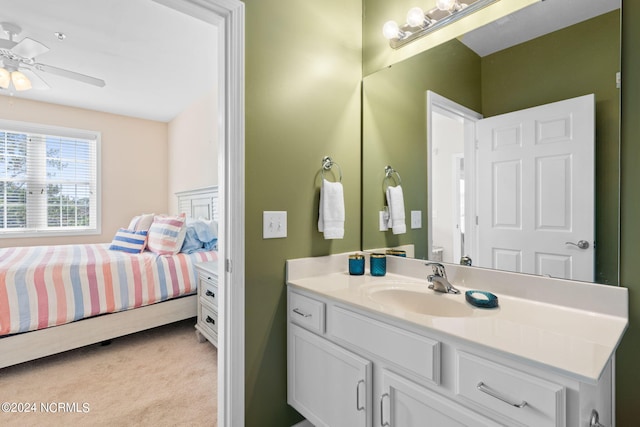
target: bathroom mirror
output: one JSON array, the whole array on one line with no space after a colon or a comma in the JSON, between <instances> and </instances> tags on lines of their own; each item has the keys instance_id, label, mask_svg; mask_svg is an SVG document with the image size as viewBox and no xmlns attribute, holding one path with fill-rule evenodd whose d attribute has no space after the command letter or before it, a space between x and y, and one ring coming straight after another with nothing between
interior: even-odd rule
<instances>
[{"instance_id":1,"label":"bathroom mirror","mask_svg":"<svg viewBox=\"0 0 640 427\"><path fill-rule=\"evenodd\" d=\"M617 73L620 69L620 0L587 0L562 10L570 25L550 31L534 28L555 19L554 15L536 9L566 2L548 0L533 5L462 37L443 44L369 75L363 81L363 250L414 244L416 258L460 262L452 254L438 253L438 244L429 245L433 236L428 231L438 217L451 217L454 205L430 211L428 164L435 161L448 166L450 179L445 182L430 182L433 189L455 195L455 166L465 162L451 155L445 159L427 150L428 121L427 92L431 91L486 118L590 94L594 95L595 119L593 175L594 179L594 241L589 244L594 251L593 282L618 285L619 224L619 90L616 85ZM407 230L405 234L394 235L391 231L380 231L380 214L386 203L383 191L384 169L389 164L402 176ZM587 2L604 9L587 18L583 16ZM480 188L477 197L486 197L488 188Z\"/></svg>"}]
</instances>

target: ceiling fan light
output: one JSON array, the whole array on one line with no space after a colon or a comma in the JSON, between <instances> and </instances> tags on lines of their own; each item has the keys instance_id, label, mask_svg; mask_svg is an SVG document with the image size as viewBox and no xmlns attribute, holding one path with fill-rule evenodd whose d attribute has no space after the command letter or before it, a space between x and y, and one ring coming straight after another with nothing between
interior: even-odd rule
<instances>
[{"instance_id":1,"label":"ceiling fan light","mask_svg":"<svg viewBox=\"0 0 640 427\"><path fill-rule=\"evenodd\" d=\"M22 91L31 89L32 87L30 80L22 72L18 71L13 71L11 74L11 79L17 91Z\"/></svg>"},{"instance_id":2,"label":"ceiling fan light","mask_svg":"<svg viewBox=\"0 0 640 427\"><path fill-rule=\"evenodd\" d=\"M10 83L11 80L9 71L4 68L0 68L0 87L4 89L6 89L9 87Z\"/></svg>"}]
</instances>

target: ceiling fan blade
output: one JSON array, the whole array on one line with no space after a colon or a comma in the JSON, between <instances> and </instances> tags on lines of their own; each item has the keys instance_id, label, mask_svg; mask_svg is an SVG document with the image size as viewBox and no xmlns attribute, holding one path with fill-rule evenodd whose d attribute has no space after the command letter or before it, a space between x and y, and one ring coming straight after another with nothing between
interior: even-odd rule
<instances>
[{"instance_id":1,"label":"ceiling fan blade","mask_svg":"<svg viewBox=\"0 0 640 427\"><path fill-rule=\"evenodd\" d=\"M100 87L104 87L106 83L104 80L71 71L48 65L38 63L34 65L36 69L45 72L72 79L85 83L93 85Z\"/></svg>"},{"instance_id":2,"label":"ceiling fan blade","mask_svg":"<svg viewBox=\"0 0 640 427\"><path fill-rule=\"evenodd\" d=\"M41 54L48 52L49 48L43 44L35 40L31 39L27 37L23 39L14 46L11 50L14 53L25 58L33 58Z\"/></svg>"},{"instance_id":3,"label":"ceiling fan blade","mask_svg":"<svg viewBox=\"0 0 640 427\"><path fill-rule=\"evenodd\" d=\"M21 72L27 76L31 83L33 88L39 90L49 90L50 86L38 75L33 71L29 69L25 68L21 68Z\"/></svg>"}]
</instances>

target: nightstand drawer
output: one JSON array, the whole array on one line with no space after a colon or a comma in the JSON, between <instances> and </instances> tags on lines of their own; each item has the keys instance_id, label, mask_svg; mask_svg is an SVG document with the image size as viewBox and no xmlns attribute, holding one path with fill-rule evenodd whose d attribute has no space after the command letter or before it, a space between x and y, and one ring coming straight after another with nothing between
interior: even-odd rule
<instances>
[{"instance_id":1,"label":"nightstand drawer","mask_svg":"<svg viewBox=\"0 0 640 427\"><path fill-rule=\"evenodd\" d=\"M218 288L217 284L210 282L212 281L205 280L201 278L200 283L201 288L200 292L200 296L201 300L205 301L210 304L217 309L218 305Z\"/></svg>"},{"instance_id":2,"label":"nightstand drawer","mask_svg":"<svg viewBox=\"0 0 640 427\"><path fill-rule=\"evenodd\" d=\"M217 333L218 323L218 317L217 312L203 305L201 308L202 320L202 324L204 325L213 332Z\"/></svg>"},{"instance_id":3,"label":"nightstand drawer","mask_svg":"<svg viewBox=\"0 0 640 427\"><path fill-rule=\"evenodd\" d=\"M291 321L309 330L322 334L324 333L324 315L325 307L324 303L308 297L290 291L289 296L289 317Z\"/></svg>"},{"instance_id":4,"label":"nightstand drawer","mask_svg":"<svg viewBox=\"0 0 640 427\"><path fill-rule=\"evenodd\" d=\"M564 426L565 412L565 390L562 386L517 370L509 368L471 354L463 352L458 352L457 392L461 396L481 406L485 411L490 410L510 418L520 424L530 426L551 426L555 427Z\"/></svg>"}]
</instances>

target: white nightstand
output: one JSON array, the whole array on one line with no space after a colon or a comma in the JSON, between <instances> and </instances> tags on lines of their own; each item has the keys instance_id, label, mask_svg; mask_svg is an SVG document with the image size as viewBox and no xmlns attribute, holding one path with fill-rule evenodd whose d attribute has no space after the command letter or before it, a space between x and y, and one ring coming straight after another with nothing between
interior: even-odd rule
<instances>
[{"instance_id":1,"label":"white nightstand","mask_svg":"<svg viewBox=\"0 0 640 427\"><path fill-rule=\"evenodd\" d=\"M199 342L210 341L213 345L217 347L218 327L218 262L215 261L199 263L196 266L198 274L198 307L197 316L196 333Z\"/></svg>"}]
</instances>

